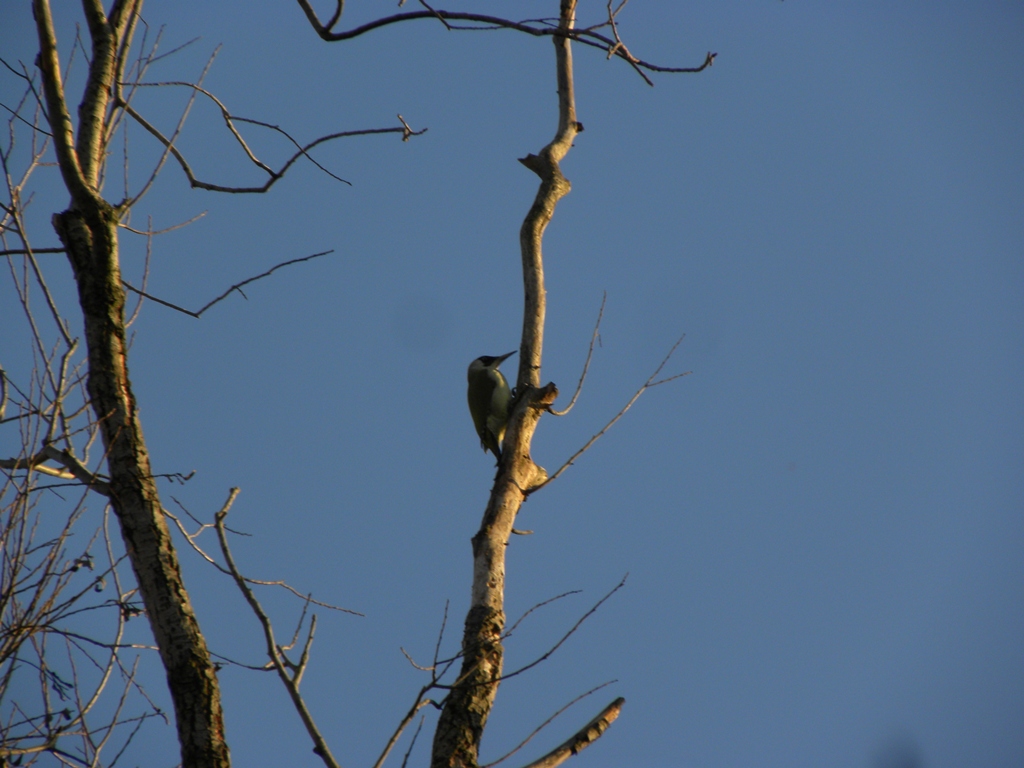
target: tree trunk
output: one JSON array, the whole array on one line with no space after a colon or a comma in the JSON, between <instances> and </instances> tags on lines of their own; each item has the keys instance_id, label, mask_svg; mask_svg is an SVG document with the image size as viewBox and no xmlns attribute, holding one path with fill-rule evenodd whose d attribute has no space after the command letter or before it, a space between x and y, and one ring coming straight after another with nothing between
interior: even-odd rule
<instances>
[{"instance_id":1,"label":"tree trunk","mask_svg":"<svg viewBox=\"0 0 1024 768\"><path fill-rule=\"evenodd\" d=\"M39 41L39 65L53 145L61 175L72 201L68 210L53 216L53 225L68 254L78 288L87 345L88 365L87 389L103 438L109 475L109 501L120 523L122 536L165 669L174 704L183 768L226 768L231 764L225 739L219 685L186 590L156 488L128 374L124 316L125 297L120 278L117 229L121 213L103 199L101 191L106 152L104 140L111 117L107 109L131 45L133 31L141 10L141 0L114 0L108 17L99 1L82 3L93 45L87 80L79 110L78 144L65 95L52 14L48 0L33 0L33 14Z\"/></svg>"},{"instance_id":2,"label":"tree trunk","mask_svg":"<svg viewBox=\"0 0 1024 768\"><path fill-rule=\"evenodd\" d=\"M183 765L187 768L225 768L230 765L218 685L205 643L181 577L180 569L156 488L127 369L124 318L125 295L120 281L116 211L98 198L86 211L76 207L55 215L52 222L67 251L77 283L88 350L88 390L104 441L109 474L110 503L118 518L124 542L166 672L174 704Z\"/></svg>"},{"instance_id":3,"label":"tree trunk","mask_svg":"<svg viewBox=\"0 0 1024 768\"><path fill-rule=\"evenodd\" d=\"M524 317L516 397L509 423L497 477L478 533L473 538L473 582L471 604L465 621L462 647L463 659L461 671L446 700L436 728L431 768L477 768L481 737L496 696L502 672L503 648L501 637L505 626L504 599L506 553L515 518L528 490L546 479L545 471L534 464L530 454L530 443L543 409L553 402L558 392L553 384L539 388L546 300L543 278L542 237L558 202L571 188L557 165L571 147L578 130L574 103L572 62L569 36L554 35L559 102L559 122L554 139L536 156L530 155L521 161L541 178L539 189L520 231L524 286ZM574 26L576 0L561 0L559 29L566 32Z\"/></svg>"}]
</instances>

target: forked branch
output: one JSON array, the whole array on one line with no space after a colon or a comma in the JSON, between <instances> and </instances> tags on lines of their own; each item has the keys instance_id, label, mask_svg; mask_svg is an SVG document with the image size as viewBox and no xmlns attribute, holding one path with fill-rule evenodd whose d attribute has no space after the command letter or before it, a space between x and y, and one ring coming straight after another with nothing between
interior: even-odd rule
<instances>
[{"instance_id":1,"label":"forked branch","mask_svg":"<svg viewBox=\"0 0 1024 768\"><path fill-rule=\"evenodd\" d=\"M225 562L237 585L259 621L263 630L269 659L287 691L314 745L314 751L328 768L340 768L299 691L302 676L309 659L309 647L312 641L312 626L299 663L290 662L276 641L271 620L248 585L247 580L241 573L235 562L228 543L225 525L225 519L239 492L239 488L232 488L224 505L215 515L215 527Z\"/></svg>"},{"instance_id":2,"label":"forked branch","mask_svg":"<svg viewBox=\"0 0 1024 768\"><path fill-rule=\"evenodd\" d=\"M405 142L411 136L422 135L427 129L413 131L403 119L401 126L385 128L362 129L337 132L321 136L303 145L278 126L256 120L230 115L221 102L199 85L185 82L138 84L136 85L180 85L189 87L200 93L207 95L217 103L231 132L251 162L267 175L266 182L258 186L230 186L204 181L197 177L183 154L175 144L177 136L167 137L122 98L118 103L133 119L160 142L178 163L193 188L233 194L259 194L268 191L300 158L305 157L330 176L344 183L349 183L326 169L309 155L309 151L326 142L348 137L383 134L400 134ZM261 126L282 134L296 147L296 151L276 170L256 158L234 125L235 120Z\"/></svg>"},{"instance_id":3,"label":"forked branch","mask_svg":"<svg viewBox=\"0 0 1024 768\"><path fill-rule=\"evenodd\" d=\"M532 494L556 479L574 463L579 457L593 446L631 407L648 389L676 380L691 373L689 371L659 379L658 378L662 370L685 337L681 336L675 343L654 372L614 417L582 447L577 451L552 475L542 482L526 490L526 495Z\"/></svg>"}]
</instances>

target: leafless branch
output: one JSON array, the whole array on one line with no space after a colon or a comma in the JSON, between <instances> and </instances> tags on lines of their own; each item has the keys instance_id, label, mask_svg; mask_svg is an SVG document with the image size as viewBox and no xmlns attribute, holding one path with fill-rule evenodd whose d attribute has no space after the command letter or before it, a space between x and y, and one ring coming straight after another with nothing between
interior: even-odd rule
<instances>
[{"instance_id":1,"label":"leafless branch","mask_svg":"<svg viewBox=\"0 0 1024 768\"><path fill-rule=\"evenodd\" d=\"M436 669L438 662L439 654L448 617L449 601L446 600L441 626L439 630L438 637L435 646L433 657L433 665Z\"/></svg>"},{"instance_id":2,"label":"leafless branch","mask_svg":"<svg viewBox=\"0 0 1024 768\"><path fill-rule=\"evenodd\" d=\"M166 152L175 158L193 188L197 188L227 193L264 193L278 181L299 158L305 157L334 179L349 184L346 180L329 171L309 155L309 151L321 144L338 139L358 136L393 133L401 134L405 142L411 136L424 134L427 129L413 131L403 119L401 127L365 129L337 132L321 136L303 146L279 126L257 120L231 115L221 101L214 95L197 84L183 81L170 81L155 83L133 83L133 87L183 86L193 90L193 99L197 93L205 95L216 103L229 130L250 161L269 176L263 185L246 187L215 184L198 179L183 154L174 144L180 128L169 138L147 120L126 101L122 99L119 103L128 115L164 145ZM296 151L276 170L259 160L250 149L234 125L235 121L249 123L270 129L283 135L296 147ZM126 203L121 207L131 207ZM132 202L140 196L136 195Z\"/></svg>"},{"instance_id":3,"label":"leafless branch","mask_svg":"<svg viewBox=\"0 0 1024 768\"><path fill-rule=\"evenodd\" d=\"M84 512L85 491L54 538L36 543L35 536L47 526L40 510L33 521L31 496L43 486L33 485L34 472L28 471L16 482L13 475L0 485L0 540L3 544L3 578L0 582L0 620L5 628L0 637L0 705L8 705L0 720L0 761L45 753L64 753L57 744L69 738L79 739L83 750L77 759L96 765L103 750L111 746L116 728L133 724L126 740L131 741L141 722L160 713L156 707L137 716L124 716L132 690L145 696L132 671L125 670L122 654L133 649L142 650L147 647L122 641L125 623L133 614L124 610L125 596L92 601L87 598L103 590L108 577L119 583L118 568L126 556L114 556L105 523L84 545L76 558L66 552ZM114 636L106 640L76 631L67 624L73 617L114 608ZM40 454L21 460L23 467L48 459L76 467L85 482L94 478L70 451L61 451L48 442ZM30 706L23 677L15 703L10 700L11 685L18 685L19 670L35 670L39 680L36 715L27 714L25 708ZM116 671L123 673L123 688L112 696L112 709L98 725L92 714ZM62 679L52 667L48 639L62 639L71 680ZM110 564L97 572L91 550L101 530ZM23 428L29 428L26 440L32 443L43 430L31 428L45 417L38 408L35 416L22 414ZM61 360L58 389L63 390L68 368L66 358ZM62 410L62 396L58 394L51 410ZM40 389L32 389L28 395L41 398ZM61 701L52 701L51 688ZM14 498L5 498L13 488Z\"/></svg>"},{"instance_id":4,"label":"leafless branch","mask_svg":"<svg viewBox=\"0 0 1024 768\"><path fill-rule=\"evenodd\" d=\"M422 5L429 11L450 31L453 29L448 23L443 16L439 15L436 10L426 3L425 0L420 0L420 4Z\"/></svg>"},{"instance_id":5,"label":"leafless branch","mask_svg":"<svg viewBox=\"0 0 1024 768\"><path fill-rule=\"evenodd\" d=\"M617 681L612 680L601 684L578 696L560 708L538 726L521 742L512 750L496 760L479 768L491 768L503 762L520 750L545 728L549 725L561 714L583 699L591 695L597 691Z\"/></svg>"},{"instance_id":6,"label":"leafless branch","mask_svg":"<svg viewBox=\"0 0 1024 768\"><path fill-rule=\"evenodd\" d=\"M64 248L36 248L32 249L16 249L0 250L0 256L9 255L26 255L30 253L38 254L55 253L64 253L66 252Z\"/></svg>"},{"instance_id":7,"label":"leafless branch","mask_svg":"<svg viewBox=\"0 0 1024 768\"><path fill-rule=\"evenodd\" d=\"M523 613L523 615L509 628L503 633L503 640L512 636L514 632L525 619L533 612L545 606L570 595L579 594L582 590L570 590L536 604Z\"/></svg>"},{"instance_id":8,"label":"leafless branch","mask_svg":"<svg viewBox=\"0 0 1024 768\"><path fill-rule=\"evenodd\" d=\"M10 470L32 470L63 479L77 479L92 490L106 496L110 493L108 483L89 471L77 458L66 451L63 451L48 443L41 452L30 457L7 459L0 459L0 468ZM65 469L57 469L44 464L45 460L52 460L61 464Z\"/></svg>"},{"instance_id":9,"label":"leafless branch","mask_svg":"<svg viewBox=\"0 0 1024 768\"><path fill-rule=\"evenodd\" d=\"M180 160L181 155L175 146L175 142L182 132L186 121L197 96L197 91L192 92L184 108L173 133L170 138L166 139L142 117L132 106L129 100L123 97L121 83L116 83L114 105L120 108L158 138L164 145L164 151L153 168L148 179L134 196L121 202L118 206L119 210L128 211L140 200L144 197L155 182L167 159L171 155ZM200 84L205 79L219 50L219 45L210 56L199 78ZM137 87L138 83L132 84Z\"/></svg>"},{"instance_id":10,"label":"leafless branch","mask_svg":"<svg viewBox=\"0 0 1024 768\"><path fill-rule=\"evenodd\" d=\"M276 174L270 167L257 158L235 126L234 122L241 122L264 127L280 134L296 147L299 154L303 155L325 173L340 182L351 185L348 181L329 171L309 155L299 142L293 138L290 134L279 126L259 120L232 115L220 99L213 94L197 84L183 81L166 81L155 83L134 82L133 87L147 87L180 86L190 88L195 92L203 94L216 104L220 111L226 126L238 144L251 162L272 177ZM407 140L407 136L403 136L403 140Z\"/></svg>"},{"instance_id":11,"label":"leafless branch","mask_svg":"<svg viewBox=\"0 0 1024 768\"><path fill-rule=\"evenodd\" d=\"M415 704L410 709L400 723L388 741L384 749L378 759L374 764L373 768L381 768L397 741L408 725L419 711L425 706L433 702L429 699L425 699L421 697L430 689L425 687L420 693Z\"/></svg>"},{"instance_id":12,"label":"leafless branch","mask_svg":"<svg viewBox=\"0 0 1024 768\"><path fill-rule=\"evenodd\" d=\"M146 247L142 280L142 291L146 291L148 284L152 254L153 234L146 234ZM125 324L126 329L132 326L140 314L145 296L139 295L134 309ZM147 225L151 231L152 228L152 217L147 217Z\"/></svg>"},{"instance_id":13,"label":"leafless branch","mask_svg":"<svg viewBox=\"0 0 1024 768\"><path fill-rule=\"evenodd\" d=\"M433 671L436 667L436 665L432 666L424 666L417 663L412 657L403 647L399 647L400 651L409 663L416 669L420 671Z\"/></svg>"},{"instance_id":14,"label":"leafless branch","mask_svg":"<svg viewBox=\"0 0 1024 768\"><path fill-rule=\"evenodd\" d=\"M421 717L420 721L407 749L405 753L401 764L401 768L406 768L410 756L423 726L425 718Z\"/></svg>"},{"instance_id":15,"label":"leafless branch","mask_svg":"<svg viewBox=\"0 0 1024 768\"><path fill-rule=\"evenodd\" d=\"M584 453L592 447L631 407L647 390L690 374L689 371L661 379L656 379L686 335L677 340L655 371L626 404L611 420L582 447L571 456L557 471L541 483L527 489L525 493L529 495L544 487L556 479Z\"/></svg>"},{"instance_id":16,"label":"leafless branch","mask_svg":"<svg viewBox=\"0 0 1024 768\"><path fill-rule=\"evenodd\" d=\"M187 226L202 218L206 215L207 211L203 211L183 222L158 230L146 229L148 230L137 230L123 223L119 224L119 227L135 234L146 236L153 236L165 234L170 232ZM54 252L63 252L63 249L55 249Z\"/></svg>"},{"instance_id":17,"label":"leafless branch","mask_svg":"<svg viewBox=\"0 0 1024 768\"><path fill-rule=\"evenodd\" d=\"M126 281L122 279L122 284L132 292L187 315L198 319L208 309L224 299L235 291L247 298L241 288L248 284L269 276L279 269L294 264L309 261L333 253L333 249L326 251L282 262L263 273L249 278L231 286L221 294L196 311L189 310L145 292L133 286Z\"/></svg>"},{"instance_id":18,"label":"leafless branch","mask_svg":"<svg viewBox=\"0 0 1024 768\"><path fill-rule=\"evenodd\" d=\"M314 751L329 768L340 768L315 722L299 691L297 679L300 674L290 675L284 654L276 644L271 621L252 591L234 561L227 539L224 521L233 503L239 492L239 488L232 488L224 505L215 515L215 526L223 555L232 576L262 627L267 647L267 654L287 691L314 745Z\"/></svg>"},{"instance_id":19,"label":"leafless branch","mask_svg":"<svg viewBox=\"0 0 1024 768\"><path fill-rule=\"evenodd\" d=\"M311 600L307 599L304 603L298 620L296 623L296 627L291 642L287 645L281 646L282 650L290 650L295 647L301 634L302 627L305 620ZM313 619L315 622L315 615ZM313 634L311 631L310 636Z\"/></svg>"},{"instance_id":20,"label":"leafless branch","mask_svg":"<svg viewBox=\"0 0 1024 768\"><path fill-rule=\"evenodd\" d=\"M209 524L202 524L194 533L189 533L179 518L168 510L164 509L163 514L172 521L192 548L198 554L210 564L226 575L235 576L230 569L223 566L219 563L196 543L196 538L207 529L217 529L217 523ZM279 587L299 598L307 604L312 604L330 610L363 617L365 615L357 611L328 603L313 598L308 594L304 594L286 582L279 580L262 580L244 576L246 583L256 586L272 586ZM225 525L221 526L228 532L237 533Z\"/></svg>"},{"instance_id":21,"label":"leafless branch","mask_svg":"<svg viewBox=\"0 0 1024 768\"><path fill-rule=\"evenodd\" d=\"M608 293L604 292L599 312L592 335L583 369L575 391L569 403L566 408L560 411L549 407L548 412L556 416L566 416L573 407L581 392L589 367L591 361L595 343L599 338L599 330Z\"/></svg>"},{"instance_id":22,"label":"leafless branch","mask_svg":"<svg viewBox=\"0 0 1024 768\"><path fill-rule=\"evenodd\" d=\"M628 577L628 572L614 588L605 595L577 620L575 624L547 651L535 660L510 673L500 676L502 681L518 675L536 666L551 656L569 637L573 635L584 622L599 609L601 605L624 586Z\"/></svg>"},{"instance_id":23,"label":"leafless branch","mask_svg":"<svg viewBox=\"0 0 1024 768\"><path fill-rule=\"evenodd\" d=\"M529 764L523 768L554 768L581 751L598 739L618 716L625 702L625 698L619 697L602 710L597 716L570 738L543 757Z\"/></svg>"},{"instance_id":24,"label":"leafless branch","mask_svg":"<svg viewBox=\"0 0 1024 768\"><path fill-rule=\"evenodd\" d=\"M240 662L222 654L211 651L211 656L215 657L225 664L252 671L263 672L274 671L273 663L269 661L261 665L253 665Z\"/></svg>"},{"instance_id":25,"label":"leafless branch","mask_svg":"<svg viewBox=\"0 0 1024 768\"><path fill-rule=\"evenodd\" d=\"M609 58L613 56L623 59L633 67L650 86L654 84L641 70L666 73L699 73L711 65L717 54L709 52L701 65L694 67L670 67L662 66L634 57L622 43L617 31L616 17L621 6L614 13L609 12L609 20L592 27L582 27L566 31L552 25L546 20L528 20L518 21L482 14L447 11L433 8L422 3L428 10L406 12L383 17L346 31L333 31L342 16L343 3L339 3L333 17L325 23L321 23L309 0L297 0L315 32L323 39L330 42L348 40L378 29L402 22L423 19L440 21L448 30L483 31L503 29L515 31L538 37L563 35L580 44L605 51ZM611 25L613 37L601 34L595 30ZM452 25L451 21L466 22L470 25Z\"/></svg>"}]
</instances>

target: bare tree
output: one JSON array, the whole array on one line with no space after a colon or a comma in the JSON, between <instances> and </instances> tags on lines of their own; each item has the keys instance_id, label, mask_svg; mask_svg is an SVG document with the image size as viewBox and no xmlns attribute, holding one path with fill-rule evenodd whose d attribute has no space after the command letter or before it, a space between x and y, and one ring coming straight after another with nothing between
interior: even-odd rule
<instances>
[{"instance_id":1,"label":"bare tree","mask_svg":"<svg viewBox=\"0 0 1024 768\"><path fill-rule=\"evenodd\" d=\"M184 766L208 768L230 765L215 667L184 584L168 521L177 525L194 548L198 534L211 526L218 533L222 564L200 549L205 558L232 577L263 626L270 668L277 672L326 766L338 765L299 692L315 630L315 615L310 621L298 660L287 656L300 637L305 611L289 647L278 644L270 620L232 556L225 521L236 490L210 525L191 533L162 504L132 390L126 329L138 311L126 312L129 292L197 317L247 281L236 284L199 310L187 310L126 282L121 273L118 236L168 160L178 165L192 187L227 193L263 193L323 141L359 135L394 133L406 140L417 134L399 115L400 126L335 132L303 144L271 124L235 115L199 81L147 82L143 78L156 56L156 45L137 40L142 0L115 0L107 11L99 0L82 0L89 43L74 43L64 69L49 0L32 0L39 50L35 70L3 62L25 85L20 102L10 109L8 140L0 155L7 185L0 234L36 363L35 372L19 384L0 370L0 423L20 429L19 455L0 459L6 477L0 492L4 559L0 609L4 622L0 648L0 703L17 675L37 675L38 702L13 701L1 726L0 762L52 754L68 764L99 765L104 751L124 750L145 720L162 715L136 683L132 655L148 646L124 639L128 621L144 612L166 673ZM399 22L430 19L450 29L505 29L553 39L556 55L559 124L551 143L520 161L540 178L539 190L520 231L525 300L519 369L505 446L481 526L473 540L474 580L459 654L440 659L440 640L425 684L377 761L381 766L401 734L425 705L441 709L433 744L432 766L477 766L480 742L501 681L511 675L503 671L504 642L510 633L504 612L505 552L523 500L559 475L579 454L551 476L531 460L530 444L540 416L552 409L559 392L554 384L540 385L545 309L541 240L557 204L571 187L558 167L580 130L573 93L572 42L599 49L628 63L648 84L651 71L698 72L712 64L713 53L697 68L663 68L634 57L620 38L616 18L625 3L608 3L606 17L591 27L576 26L576 0L561 0L557 20L515 21L479 14L426 9L393 15L348 31L335 31L345 10L342 0L325 23L305 0L297 0L316 33L326 41L344 41ZM235 187L200 179L176 143L191 105L199 97L213 102L245 157L267 177L261 186ZM27 184L34 171L52 155L71 203L51 219L62 248L34 249L25 218ZM130 120L156 140L160 156L137 189L129 189L126 157L124 194L114 199L105 190L113 140ZM134 95L151 86L186 88L190 100L174 130L163 130L134 106ZM64 252L72 268L79 302L74 322L56 306L37 256L45 252ZM292 156L276 170L255 156L238 128L246 123L278 132L295 146ZM617 698L563 745L530 765L556 766L601 735L624 704ZM68 537L96 498L116 517L125 555L118 555L105 516L85 546L71 549ZM94 668L88 681L64 681L47 661L59 642L73 659L88 659ZM78 499L59 518L41 513L48 479L75 490ZM74 122L66 86L75 51L84 57L86 70ZM106 639L94 625L79 633L75 618L96 613L105 616ZM29 150L16 150L15 134L29 135ZM73 693L76 702L63 708L52 700ZM648 387L664 382L655 373L625 408ZM118 569L127 560L135 585ZM439 701L426 696L433 690L445 691ZM82 329L83 350L72 328ZM102 547L102 567L92 548ZM459 664L454 680L444 678Z\"/></svg>"},{"instance_id":2,"label":"bare tree","mask_svg":"<svg viewBox=\"0 0 1024 768\"><path fill-rule=\"evenodd\" d=\"M2 156L7 186L2 223L4 250L24 312L38 365L30 386L21 389L3 375L4 404L11 390L18 391L16 422L22 429L22 455L4 459L0 465L9 472L4 488L9 494L4 543L7 557L3 595L12 625L5 632L5 681L27 664L22 649L33 646L40 676L56 683L44 662L45 637L60 626L59 619L82 601L70 582L64 533L42 544L32 537L39 528L30 521L39 473L75 481L103 498L117 517L125 551L166 673L173 704L184 766L229 766L219 687L210 655L186 590L150 462L128 369L126 282L121 278L119 233L169 157L176 160L193 186L227 192L264 192L315 144L335 138L371 133L413 134L407 126L336 133L297 148L284 167L273 170L252 153L234 124L243 121L223 110L225 123L250 161L267 174L267 182L259 188L235 188L197 180L183 154L174 145L188 109L174 132L165 135L132 105L156 51L133 44L140 24L141 0L116 0L108 12L97 0L82 2L90 40L76 126L65 88L68 72L61 69L55 25L48 0L32 2L39 47L36 72L4 62L25 84L24 94L9 120L9 139ZM68 322L51 297L25 224L26 184L51 151L70 199L70 207L52 216L54 230L66 253L77 285L80 321ZM122 198L111 201L104 195L111 145L127 118L136 122L161 143L164 152L146 180L135 191L125 188ZM50 704L43 702L45 728L37 729L29 746L4 746L8 755L57 749L55 740L69 729L53 731ZM57 339L55 348L45 342L30 296L40 292ZM28 130L31 146L26 158L18 154L16 132ZM192 100L201 95L222 103L197 83L173 83L190 89ZM81 346L70 330L80 324L85 339L84 360L75 357ZM99 449L95 469L89 469L89 452L99 437ZM35 590L39 595L23 607L25 590ZM87 713L83 708L70 719L78 723ZM19 739L14 731L5 732L5 742ZM68 516L68 527L78 519L77 511Z\"/></svg>"},{"instance_id":3,"label":"bare tree","mask_svg":"<svg viewBox=\"0 0 1024 768\"><path fill-rule=\"evenodd\" d=\"M518 22L481 14L443 11L421 3L426 10L397 14L347 31L334 31L343 16L344 2L338 1L333 15L325 24L319 20L307 0L298 0L314 29L325 41L343 41L394 23L422 19L437 19L448 29L482 30L507 29L537 36L551 36L555 49L558 121L554 138L538 152L519 161L540 178L539 189L519 231L524 288L524 311L515 394L495 481L478 531L472 539L473 575L470 606L465 621L461 652L461 671L445 698L433 742L431 768L477 767L481 739L503 675L503 636L506 625L504 606L507 549L517 513L526 497L549 482L548 473L532 461L530 447L540 416L551 409L559 391L553 383L541 386L541 376L546 300L542 252L543 235L561 198L572 188L559 167L583 127L576 115L571 44L577 42L600 49L629 63L648 84L652 84L644 71L699 72L711 64L715 56L709 52L702 66L690 68L663 68L635 58L620 38L616 17L626 3L607 3L607 16L594 26L576 28L576 0L560 0L558 20ZM565 744L532 765L556 766L597 738L617 715L624 701L618 698ZM668 380L656 381L657 372L627 405L627 409L645 389Z\"/></svg>"}]
</instances>

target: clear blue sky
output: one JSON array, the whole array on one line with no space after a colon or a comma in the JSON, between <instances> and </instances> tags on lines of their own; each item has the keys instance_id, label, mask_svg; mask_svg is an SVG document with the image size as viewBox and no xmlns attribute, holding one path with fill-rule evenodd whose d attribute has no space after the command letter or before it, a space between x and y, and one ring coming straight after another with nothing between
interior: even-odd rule
<instances>
[{"instance_id":1,"label":"clear blue sky","mask_svg":"<svg viewBox=\"0 0 1024 768\"><path fill-rule=\"evenodd\" d=\"M573 696L611 678L618 681L565 715L508 764L523 764L563 739L617 694L628 698L622 717L577 766L939 768L1024 766L1024 7L1019 3L632 2L622 14L622 32L635 55L686 67L717 51L715 66L700 75L660 75L650 89L624 64L576 49L577 110L585 128L563 167L574 189L561 203L544 244L549 307L543 378L573 390L603 291L609 292L599 346L583 396L569 418L541 420L533 457L552 471L620 408L682 332L687 335L668 371L693 374L649 393L568 474L524 505L508 557L509 618L567 589L584 591L543 610L508 643L509 669L535 658L628 571L629 581L547 664L502 686L481 757L493 760ZM349 139L316 149L317 161L354 184L346 187L303 162L263 198L193 192L170 164L132 221L164 228L207 210L201 222L155 240L149 290L194 309L231 284L284 260L334 248L334 255L275 274L195 320L149 303L142 311L130 365L156 472L198 472L189 485L162 490L208 518L234 485L243 489L230 521L254 537L238 541L235 554L253 577L280 578L367 617L322 615L305 694L343 766L369 766L422 682L398 649L428 660L446 601L452 601L445 648L456 649L469 594L470 547L490 486L493 461L481 453L465 405L465 367L472 358L518 347L522 300L517 233L537 180L515 160L550 140L556 121L552 44L511 33L453 33L430 21L394 27L345 44L319 41L294 3L146 3L151 29L166 23L164 51L198 35L198 43L153 67L151 80L194 79L214 46L224 44L205 83L237 114L281 125L302 141L332 131L394 125L396 112L429 133L403 144L395 137ZM313 765L316 760L279 683L269 675L228 667L220 673L236 765ZM258 626L228 581L183 550L186 580L214 652L262 664ZM219 183L258 184L208 104L194 108L181 142L199 176ZM4 5L3 57L31 62L34 51L27 6ZM154 89L138 106L169 130L185 95ZM37 247L55 244L46 221L68 198L42 189L35 203ZM140 280L145 241L126 232L122 245L126 279ZM280 139L250 127L245 133L273 165L290 151ZM486 4L515 16L553 15L553 2ZM350 3L349 25L396 10L394 3ZM155 150L133 125L136 186ZM282 635L289 634L298 606L268 593ZM68 265L53 256L50 283L70 297ZM150 751L169 744L173 730L154 726L142 733ZM7 287L0 296L0 326L16 322ZM136 763L172 766L176 757L138 751ZM605 4L582 2L583 21L597 17ZM149 673L149 692L163 699L159 671ZM413 760L424 765L430 738L424 734ZM6 104L16 84L5 74L0 86ZM1 338L5 366L18 353Z\"/></svg>"}]
</instances>

